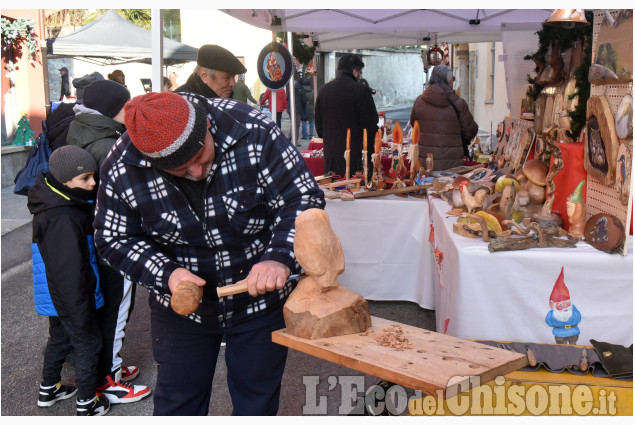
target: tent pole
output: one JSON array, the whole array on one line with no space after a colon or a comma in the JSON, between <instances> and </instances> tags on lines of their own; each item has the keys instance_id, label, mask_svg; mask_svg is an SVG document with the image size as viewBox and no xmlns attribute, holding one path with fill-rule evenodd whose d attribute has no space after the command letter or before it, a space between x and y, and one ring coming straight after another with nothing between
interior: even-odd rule
<instances>
[{"instance_id":1,"label":"tent pole","mask_svg":"<svg viewBox=\"0 0 635 425\"><path fill-rule=\"evenodd\" d=\"M270 104L270 108L272 115L272 121L277 122L277 90L271 90ZM273 43L277 42L276 36L276 32L272 30L272 35Z\"/></svg>"},{"instance_id":2,"label":"tent pole","mask_svg":"<svg viewBox=\"0 0 635 425\"><path fill-rule=\"evenodd\" d=\"M162 32L163 26L163 14L162 9L151 9L151 22L152 44L152 92L161 92L163 88L162 80L163 60L163 36Z\"/></svg>"},{"instance_id":3,"label":"tent pole","mask_svg":"<svg viewBox=\"0 0 635 425\"><path fill-rule=\"evenodd\" d=\"M290 105L289 106L291 126L290 134L292 139L293 146L297 146L296 122L295 101L295 93L294 89L295 77L295 66L294 62L293 51L292 32L287 32L287 40L292 63L291 62L292 69L290 81L288 86L290 91L289 96Z\"/></svg>"}]
</instances>

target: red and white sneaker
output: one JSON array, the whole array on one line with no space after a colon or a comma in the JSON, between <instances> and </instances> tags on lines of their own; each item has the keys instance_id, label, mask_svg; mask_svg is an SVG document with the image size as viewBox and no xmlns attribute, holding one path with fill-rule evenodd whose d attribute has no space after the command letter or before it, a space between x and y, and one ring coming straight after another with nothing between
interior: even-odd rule
<instances>
[{"instance_id":1,"label":"red and white sneaker","mask_svg":"<svg viewBox=\"0 0 635 425\"><path fill-rule=\"evenodd\" d=\"M96 392L99 394L103 394L109 400L111 404L129 403L139 401L147 397L152 393L149 387L142 385L133 385L119 381L117 383L111 376L106 376L107 383L96 388Z\"/></svg>"},{"instance_id":2,"label":"red and white sneaker","mask_svg":"<svg viewBox=\"0 0 635 425\"><path fill-rule=\"evenodd\" d=\"M128 366L126 367L122 367L121 370L121 379L119 379L123 382L128 382L136 378L139 374L139 368L135 366Z\"/></svg>"}]
</instances>

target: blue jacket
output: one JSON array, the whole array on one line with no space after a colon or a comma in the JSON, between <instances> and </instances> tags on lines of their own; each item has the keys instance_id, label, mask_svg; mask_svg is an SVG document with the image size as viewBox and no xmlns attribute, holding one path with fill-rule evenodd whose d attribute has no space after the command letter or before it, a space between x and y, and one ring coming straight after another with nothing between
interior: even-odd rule
<instances>
[{"instance_id":1,"label":"blue jacket","mask_svg":"<svg viewBox=\"0 0 635 425\"><path fill-rule=\"evenodd\" d=\"M164 309L170 309L171 292L168 286L169 275L179 267L186 268L206 281L202 303L190 319L217 327L232 326L283 305L293 287L290 282L282 289L255 298L245 293L219 299L216 292L217 287L237 282L246 277L254 264L268 259L285 264L293 271L298 269L293 250L295 218L305 209L325 207L324 197L299 152L283 135L274 122L246 104L230 99L217 98L211 99L185 92L183 97L199 102L206 108L215 149L215 158L209 175L201 188L205 210L204 218L199 218L181 189L181 179L150 165L132 143L127 132L119 139L102 166L94 226L97 249L110 266L120 271L131 281L138 282L156 295L155 299Z\"/></svg>"},{"instance_id":2,"label":"blue jacket","mask_svg":"<svg viewBox=\"0 0 635 425\"><path fill-rule=\"evenodd\" d=\"M76 329L84 329L95 317L95 311L105 303L99 284L99 276L92 231L93 201L83 200L64 191L64 187L54 181L50 175L39 174L36 183L28 192L28 208L34 215L32 244L34 300L38 314L49 316L69 317Z\"/></svg>"}]
</instances>

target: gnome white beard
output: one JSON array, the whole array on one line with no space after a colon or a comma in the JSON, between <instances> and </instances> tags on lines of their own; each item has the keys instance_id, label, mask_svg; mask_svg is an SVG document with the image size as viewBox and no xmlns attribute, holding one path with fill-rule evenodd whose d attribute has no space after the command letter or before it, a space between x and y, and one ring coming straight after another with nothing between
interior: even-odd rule
<instances>
[{"instance_id":1,"label":"gnome white beard","mask_svg":"<svg viewBox=\"0 0 635 425\"><path fill-rule=\"evenodd\" d=\"M572 306L570 306L565 309L561 310L557 310L554 306L553 311L553 315L555 319L561 322L567 322L570 318L572 314Z\"/></svg>"}]
</instances>

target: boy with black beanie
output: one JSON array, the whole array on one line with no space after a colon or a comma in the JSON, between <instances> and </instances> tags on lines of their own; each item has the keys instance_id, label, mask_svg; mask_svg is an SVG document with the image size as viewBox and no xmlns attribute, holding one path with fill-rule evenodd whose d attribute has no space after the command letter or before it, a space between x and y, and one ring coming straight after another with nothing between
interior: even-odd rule
<instances>
[{"instance_id":1,"label":"boy with black beanie","mask_svg":"<svg viewBox=\"0 0 635 425\"><path fill-rule=\"evenodd\" d=\"M98 396L95 391L97 358L102 344L96 310L104 304L99 283L93 237L92 214L96 191L95 175L98 165L89 153L76 146L62 146L52 153L49 161L50 171L37 177L36 184L28 190L28 208L33 215L33 234L32 239L34 300L37 313L49 317L49 336L44 355L43 378L39 391L38 406L47 408L60 400L69 398L77 394L76 409L78 416L105 415L111 406L107 398ZM69 385L61 385L61 372L64 361L71 351L75 351L75 375L77 387Z\"/></svg>"}]
</instances>

